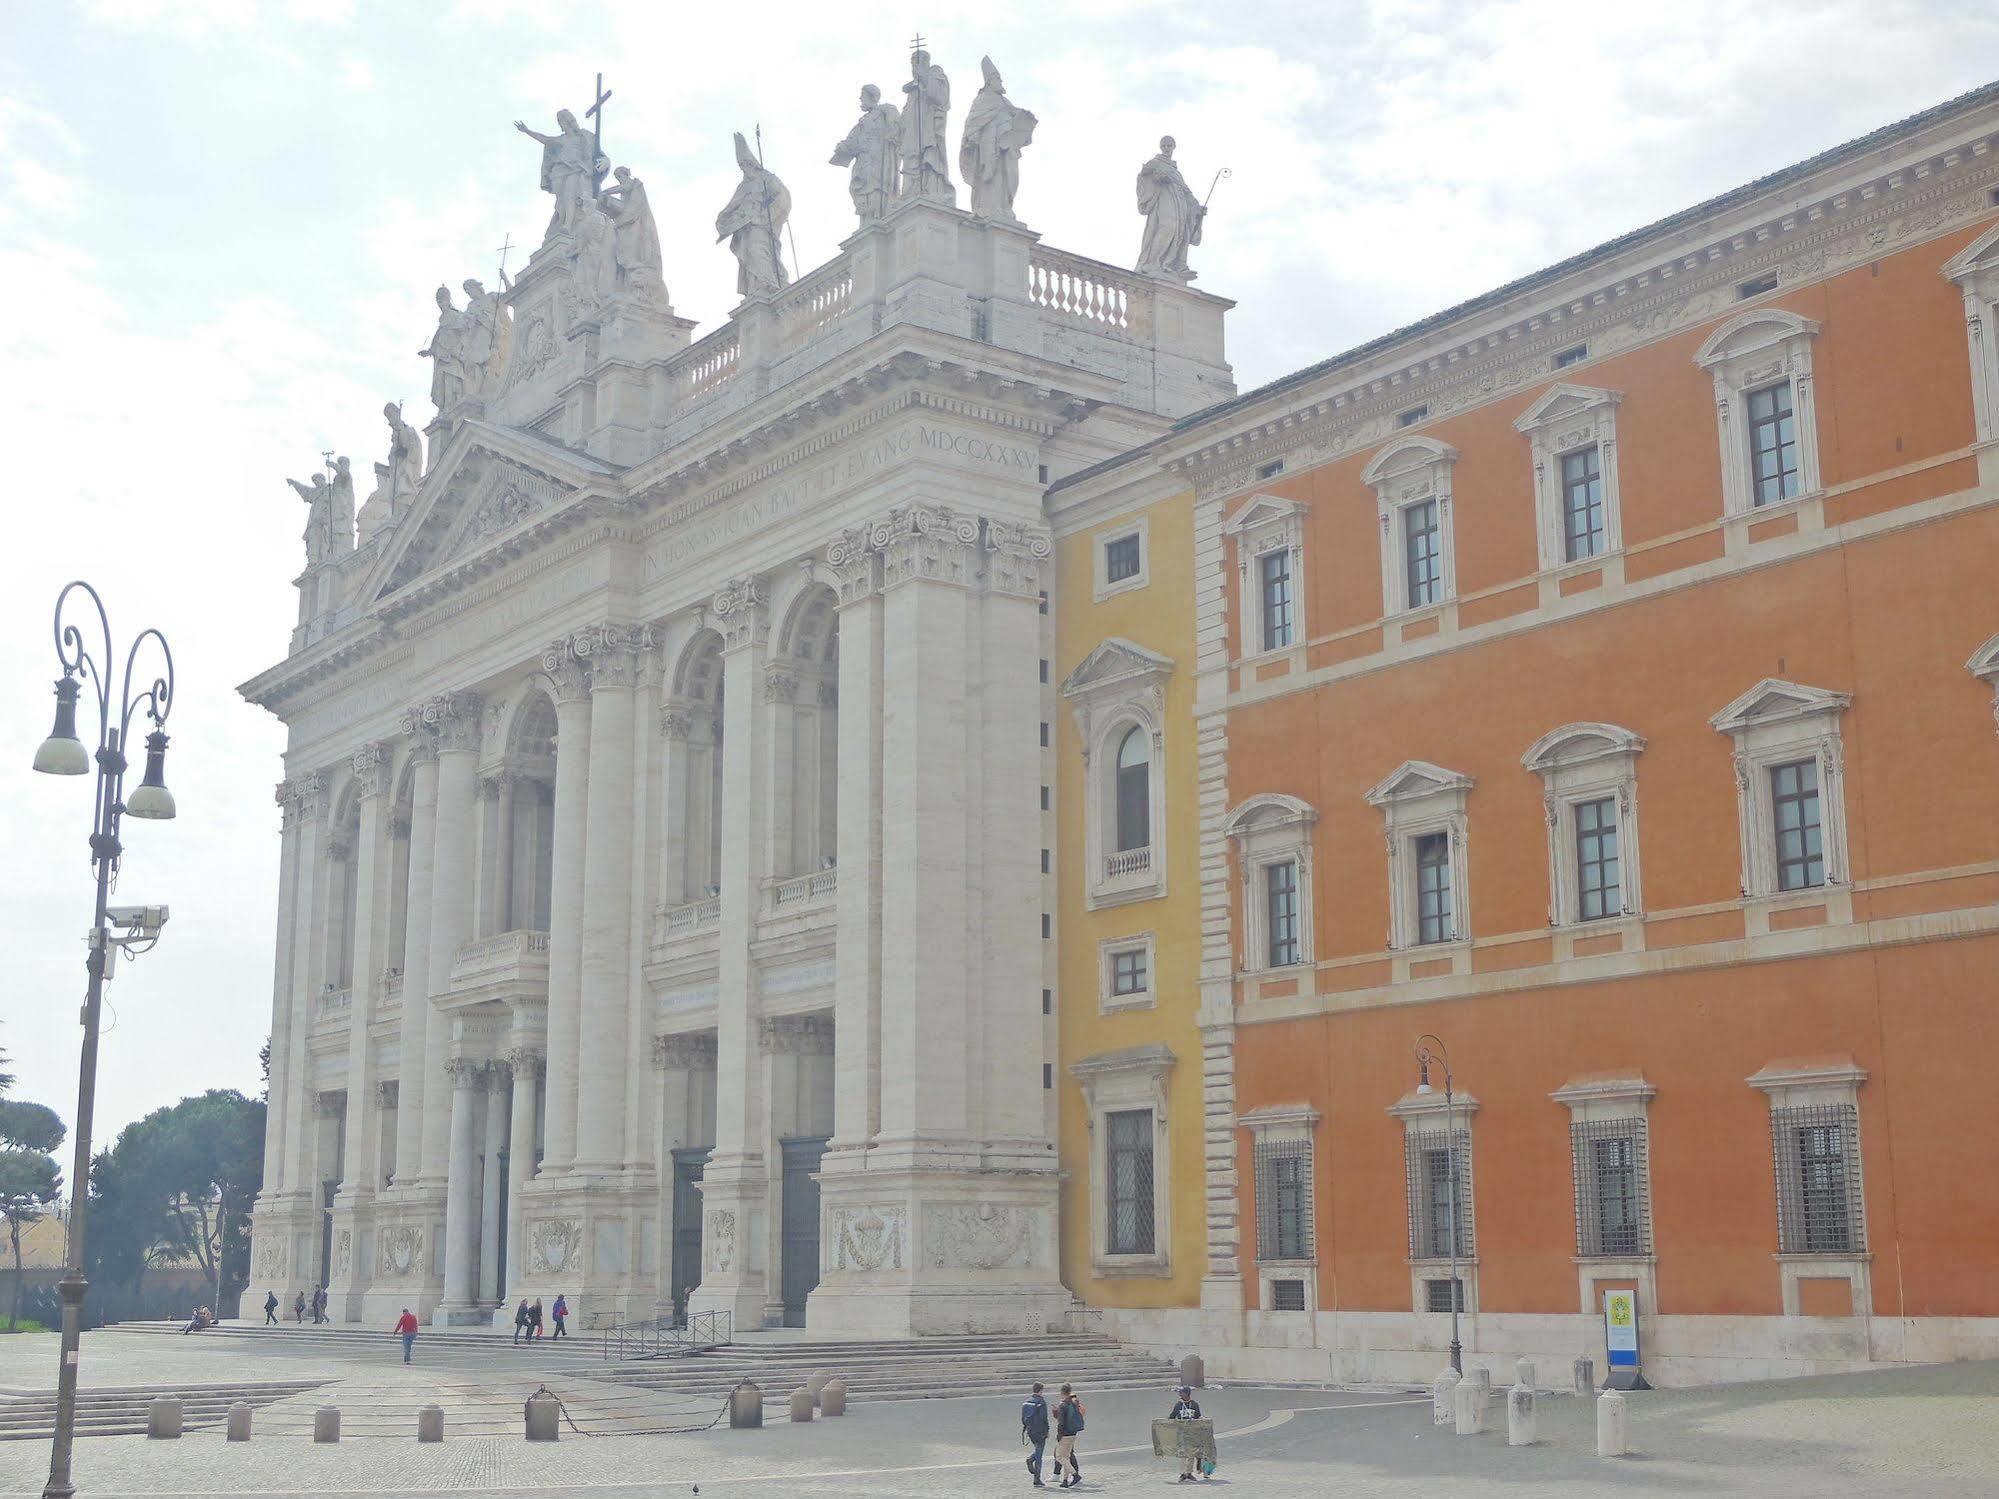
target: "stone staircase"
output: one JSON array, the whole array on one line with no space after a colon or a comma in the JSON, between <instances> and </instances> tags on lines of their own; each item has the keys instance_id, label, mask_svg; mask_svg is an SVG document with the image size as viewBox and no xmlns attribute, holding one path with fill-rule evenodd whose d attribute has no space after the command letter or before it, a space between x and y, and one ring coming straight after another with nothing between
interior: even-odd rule
<instances>
[{"instance_id":1,"label":"stone staircase","mask_svg":"<svg viewBox=\"0 0 1999 1499\"><path fill-rule=\"evenodd\" d=\"M266 1348L304 1354L381 1357L399 1353L399 1344L390 1329L341 1323L268 1325L244 1321L222 1323L191 1336L204 1344L226 1339L259 1342ZM422 1328L417 1343L420 1356L441 1353L506 1354L510 1349L523 1356L602 1358L602 1334L576 1333L556 1341L546 1337L533 1344L512 1344L509 1333L477 1328ZM114 1324L104 1330L145 1335L181 1335L184 1322L131 1321Z\"/></svg>"},{"instance_id":2,"label":"stone staircase","mask_svg":"<svg viewBox=\"0 0 1999 1499\"><path fill-rule=\"evenodd\" d=\"M259 1381L210 1385L159 1385L144 1387L83 1388L78 1392L75 1430L78 1436L141 1434L146 1430L150 1401L161 1396L177 1396L183 1401L183 1425L187 1429L222 1425L231 1404L241 1400L259 1408L318 1389L323 1381ZM56 1402L55 1392L0 1391L0 1440L51 1440Z\"/></svg>"}]
</instances>

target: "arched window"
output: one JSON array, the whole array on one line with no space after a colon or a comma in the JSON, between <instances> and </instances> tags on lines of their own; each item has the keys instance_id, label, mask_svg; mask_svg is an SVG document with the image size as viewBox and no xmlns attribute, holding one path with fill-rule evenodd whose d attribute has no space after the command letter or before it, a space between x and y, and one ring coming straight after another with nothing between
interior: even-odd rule
<instances>
[{"instance_id":1,"label":"arched window","mask_svg":"<svg viewBox=\"0 0 1999 1499\"><path fill-rule=\"evenodd\" d=\"M1127 731L1120 743L1116 758L1115 783L1116 809L1116 852L1150 847L1150 755L1149 736L1143 728L1135 727Z\"/></svg>"}]
</instances>

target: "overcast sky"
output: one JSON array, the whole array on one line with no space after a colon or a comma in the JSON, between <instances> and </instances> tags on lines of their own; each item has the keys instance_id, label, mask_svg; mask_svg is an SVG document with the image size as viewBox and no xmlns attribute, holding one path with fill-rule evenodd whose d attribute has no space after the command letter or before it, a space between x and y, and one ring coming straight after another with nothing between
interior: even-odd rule
<instances>
[{"instance_id":1,"label":"overcast sky","mask_svg":"<svg viewBox=\"0 0 1999 1499\"><path fill-rule=\"evenodd\" d=\"M710 228L735 179L729 134L762 125L767 160L793 190L796 251L807 269L827 259L852 224L843 171L825 164L870 80L897 99L913 25L954 80L954 135L988 52L1041 125L1024 161L1018 212L1053 245L1125 265L1137 251L1134 171L1169 130L1197 192L1227 166L1195 264L1200 287L1235 298L1229 351L1246 388L1999 76L1999 10L1985 0L1618 4L1597 0L1475 4L1273 0L926 4L869 20L870 7L771 0L747 6L610 0L371 5L348 0L0 0L0 468L9 538L0 562L0 954L0 1036L27 1095L73 1116L84 929L89 919L88 785L27 772L51 709L53 595L73 575L104 590L119 647L147 623L170 635L180 676L169 768L180 820L131 824L118 900L172 905L165 941L110 985L96 1120L100 1146L137 1115L207 1086L258 1087L257 1051L269 1029L281 727L233 690L282 655L294 616L304 508L282 480L309 474L324 447L352 454L362 486L382 447L381 402L406 397L423 425L434 287L493 272L502 240L532 241L548 219L535 146L510 127L586 106L594 73L607 75L606 152L648 182L676 310L711 328L733 303L734 265Z\"/></svg>"}]
</instances>

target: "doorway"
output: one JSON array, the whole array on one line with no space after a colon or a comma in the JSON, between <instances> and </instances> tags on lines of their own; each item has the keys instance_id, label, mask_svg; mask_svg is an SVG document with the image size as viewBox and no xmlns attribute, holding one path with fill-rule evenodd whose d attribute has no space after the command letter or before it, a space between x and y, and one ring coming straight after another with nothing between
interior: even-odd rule
<instances>
[{"instance_id":1,"label":"doorway","mask_svg":"<svg viewBox=\"0 0 1999 1499\"><path fill-rule=\"evenodd\" d=\"M805 1327L807 1297L818 1284L820 1264L819 1222L820 1190L817 1175L829 1136L782 1139L783 1165L781 1249L781 1283L784 1327Z\"/></svg>"}]
</instances>

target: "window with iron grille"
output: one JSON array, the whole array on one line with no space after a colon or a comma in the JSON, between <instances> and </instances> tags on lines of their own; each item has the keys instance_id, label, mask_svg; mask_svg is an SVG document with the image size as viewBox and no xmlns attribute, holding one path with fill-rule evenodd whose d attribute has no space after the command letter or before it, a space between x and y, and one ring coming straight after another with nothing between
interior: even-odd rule
<instances>
[{"instance_id":1,"label":"window with iron grille","mask_svg":"<svg viewBox=\"0 0 1999 1499\"><path fill-rule=\"evenodd\" d=\"M1779 1253L1858 1255L1866 1251L1856 1107L1850 1103L1772 1109L1772 1126L1778 1201Z\"/></svg>"},{"instance_id":2,"label":"window with iron grille","mask_svg":"<svg viewBox=\"0 0 1999 1499\"><path fill-rule=\"evenodd\" d=\"M1436 500L1428 500L1406 506L1403 511L1408 608L1420 608L1437 602L1441 594L1442 579L1439 512Z\"/></svg>"},{"instance_id":3,"label":"window with iron grille","mask_svg":"<svg viewBox=\"0 0 1999 1499\"><path fill-rule=\"evenodd\" d=\"M1651 1228L1646 1188L1646 1122L1642 1117L1574 1122L1571 1126L1578 1255L1628 1258L1652 1253Z\"/></svg>"},{"instance_id":4,"label":"window with iron grille","mask_svg":"<svg viewBox=\"0 0 1999 1499\"><path fill-rule=\"evenodd\" d=\"M1456 1310L1462 1313L1465 1309L1464 1288L1462 1279L1437 1278L1424 1280L1425 1311L1433 1313L1447 1313L1453 1310L1453 1290L1455 1289Z\"/></svg>"},{"instance_id":5,"label":"window with iron grille","mask_svg":"<svg viewBox=\"0 0 1999 1499\"><path fill-rule=\"evenodd\" d=\"M1305 1311L1305 1282L1300 1279L1287 1278L1271 1281L1272 1311Z\"/></svg>"},{"instance_id":6,"label":"window with iron grille","mask_svg":"<svg viewBox=\"0 0 1999 1499\"><path fill-rule=\"evenodd\" d=\"M1791 382L1787 380L1750 392L1747 397L1753 505L1760 506L1778 502L1798 494L1800 470Z\"/></svg>"},{"instance_id":7,"label":"window with iron grille","mask_svg":"<svg viewBox=\"0 0 1999 1499\"><path fill-rule=\"evenodd\" d=\"M1297 862L1287 859L1264 865L1268 967L1276 968L1299 963L1300 955L1297 891Z\"/></svg>"},{"instance_id":8,"label":"window with iron grille","mask_svg":"<svg viewBox=\"0 0 1999 1499\"><path fill-rule=\"evenodd\" d=\"M1141 538L1135 533L1111 539L1104 545L1105 579L1106 583L1116 583L1138 576L1141 570Z\"/></svg>"},{"instance_id":9,"label":"window with iron grille","mask_svg":"<svg viewBox=\"0 0 1999 1499\"><path fill-rule=\"evenodd\" d=\"M1452 1252L1452 1202L1455 1195L1457 1256L1468 1260L1474 1248L1469 1131L1461 1126L1455 1130L1455 1151L1451 1132L1440 1126L1410 1131L1404 1136L1410 1258L1424 1260L1449 1258Z\"/></svg>"},{"instance_id":10,"label":"window with iron grille","mask_svg":"<svg viewBox=\"0 0 1999 1499\"><path fill-rule=\"evenodd\" d=\"M1114 997L1145 993L1149 985L1147 950L1142 946L1117 951L1111 954L1112 981L1111 988Z\"/></svg>"},{"instance_id":11,"label":"window with iron grille","mask_svg":"<svg viewBox=\"0 0 1999 1499\"><path fill-rule=\"evenodd\" d=\"M1155 1252L1154 1192L1154 1117L1152 1109L1114 1111L1105 1115L1108 1254L1151 1254Z\"/></svg>"},{"instance_id":12,"label":"window with iron grille","mask_svg":"<svg viewBox=\"0 0 1999 1499\"><path fill-rule=\"evenodd\" d=\"M1262 619L1262 646L1266 651L1290 646L1293 640L1291 553L1289 548L1280 548L1262 555L1258 562Z\"/></svg>"},{"instance_id":13,"label":"window with iron grille","mask_svg":"<svg viewBox=\"0 0 1999 1499\"><path fill-rule=\"evenodd\" d=\"M1573 809L1577 854L1578 920L1591 921L1622 913L1622 901L1616 802L1612 796L1576 803Z\"/></svg>"},{"instance_id":14,"label":"window with iron grille","mask_svg":"<svg viewBox=\"0 0 1999 1499\"><path fill-rule=\"evenodd\" d=\"M1295 1261L1313 1258L1312 1205L1312 1143L1307 1139L1257 1139L1254 1156L1257 1245L1258 1261Z\"/></svg>"},{"instance_id":15,"label":"window with iron grille","mask_svg":"<svg viewBox=\"0 0 1999 1499\"><path fill-rule=\"evenodd\" d=\"M1451 872L1449 836L1446 832L1420 835L1414 840L1417 889L1418 944L1430 944L1448 941L1455 936L1452 908Z\"/></svg>"},{"instance_id":16,"label":"window with iron grille","mask_svg":"<svg viewBox=\"0 0 1999 1499\"><path fill-rule=\"evenodd\" d=\"M1773 830L1776 843L1777 888L1781 891L1818 887L1825 883L1818 769L1816 758L1770 767Z\"/></svg>"},{"instance_id":17,"label":"window with iron grille","mask_svg":"<svg viewBox=\"0 0 1999 1499\"><path fill-rule=\"evenodd\" d=\"M1573 561L1596 555L1604 550L1605 540L1603 479L1598 445L1593 444L1561 456L1565 552L1567 560Z\"/></svg>"}]
</instances>

